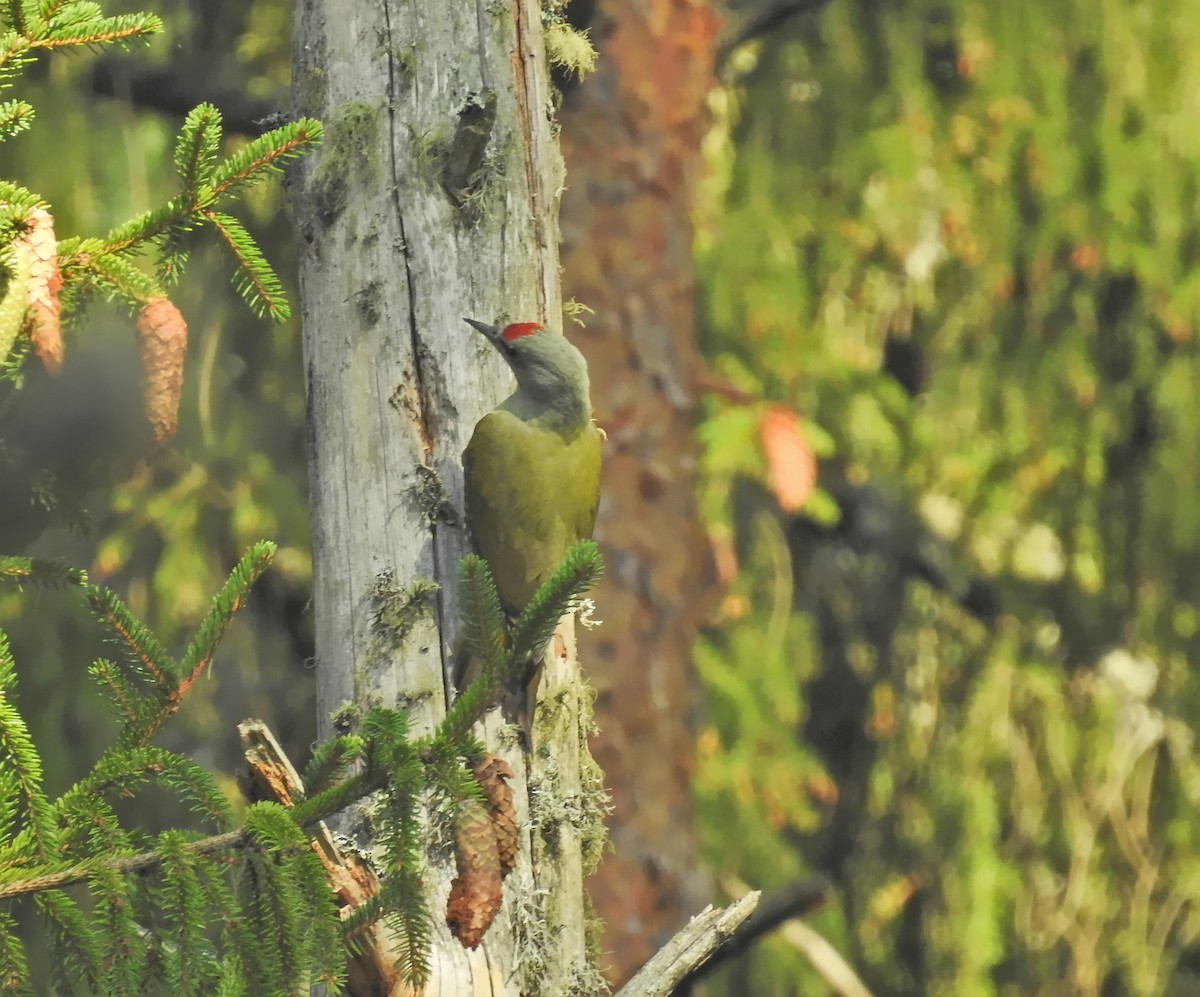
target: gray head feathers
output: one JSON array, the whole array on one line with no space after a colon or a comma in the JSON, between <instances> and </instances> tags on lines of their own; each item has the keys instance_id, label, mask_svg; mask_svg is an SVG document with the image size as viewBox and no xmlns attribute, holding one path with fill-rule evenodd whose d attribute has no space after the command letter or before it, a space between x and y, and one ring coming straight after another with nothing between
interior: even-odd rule
<instances>
[{"instance_id":1,"label":"gray head feathers","mask_svg":"<svg viewBox=\"0 0 1200 997\"><path fill-rule=\"evenodd\" d=\"M483 334L507 362L517 381L517 390L500 407L525 420L538 422L548 428L574 430L584 428L592 419L587 365L583 355L564 336L546 329L538 323L515 323L501 329L470 319L466 321Z\"/></svg>"}]
</instances>

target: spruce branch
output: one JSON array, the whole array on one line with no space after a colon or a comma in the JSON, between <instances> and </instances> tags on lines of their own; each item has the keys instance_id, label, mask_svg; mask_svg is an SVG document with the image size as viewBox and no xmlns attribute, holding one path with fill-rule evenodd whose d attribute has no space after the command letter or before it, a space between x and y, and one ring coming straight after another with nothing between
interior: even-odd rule
<instances>
[{"instance_id":1,"label":"spruce branch","mask_svg":"<svg viewBox=\"0 0 1200 997\"><path fill-rule=\"evenodd\" d=\"M5 180L0 180L0 244L4 245L6 254L11 253L8 243L29 231L34 213L47 207L46 203L34 193L15 183ZM6 256L3 260L4 267L12 273L10 261Z\"/></svg>"},{"instance_id":2,"label":"spruce branch","mask_svg":"<svg viewBox=\"0 0 1200 997\"><path fill-rule=\"evenodd\" d=\"M193 811L223 830L229 827L231 813L227 800L208 772L183 755L156 746L140 745L126 751L106 754L96 763L91 772L60 797L55 804L55 811L61 819L72 812L83 812L99 797L130 797L143 785L154 782L173 790L183 799L191 803Z\"/></svg>"},{"instance_id":3,"label":"spruce branch","mask_svg":"<svg viewBox=\"0 0 1200 997\"><path fill-rule=\"evenodd\" d=\"M227 214L211 210L204 210L203 215L221 236L237 264L234 281L239 294L259 318L267 314L276 322L286 321L290 316L290 308L279 279L252 237L237 219Z\"/></svg>"},{"instance_id":4,"label":"spruce branch","mask_svg":"<svg viewBox=\"0 0 1200 997\"><path fill-rule=\"evenodd\" d=\"M187 841L183 846L189 855L200 856L251 849L291 853L311 851L306 833L337 809L315 809L301 820L299 807L289 810L273 802L252 805L242 828ZM159 865L164 857L158 848L113 858L89 858L61 868L50 862L23 866L11 861L0 865L0 900L80 884L103 871L123 874L143 872ZM405 741L403 748L394 744L384 749L398 761L398 768L382 786L360 784L359 798L377 788L388 788L397 814L408 815L394 830L386 863L414 866L421 857L420 825L416 818L417 801L423 789L423 768L413 743ZM156 753L184 773L191 761L161 749L151 748L130 753L124 767L127 775L135 776L133 761L150 764ZM379 709L375 732L384 731L384 740L408 727L404 713ZM129 786L116 762L108 762L107 782L99 778L90 780L89 791L119 791ZM85 795L71 791L63 797L63 805L48 809L46 820L52 825L55 813L64 813ZM0 709L7 704L0 698Z\"/></svg>"},{"instance_id":5,"label":"spruce branch","mask_svg":"<svg viewBox=\"0 0 1200 997\"><path fill-rule=\"evenodd\" d=\"M17 922L6 911L0 911L0 977L6 993L22 994L31 993L28 976L28 967L23 948L17 934Z\"/></svg>"},{"instance_id":6,"label":"spruce branch","mask_svg":"<svg viewBox=\"0 0 1200 997\"><path fill-rule=\"evenodd\" d=\"M598 546L594 541L588 540L576 544L569 548L561 565L549 579L541 585L512 628L512 659L526 660L540 656L562 617L576 609L580 598L597 582L603 570L603 563ZM517 676L505 676L506 680Z\"/></svg>"},{"instance_id":7,"label":"spruce branch","mask_svg":"<svg viewBox=\"0 0 1200 997\"><path fill-rule=\"evenodd\" d=\"M124 874L144 872L157 866L162 862L162 854L155 849L105 860L88 859L60 868L52 866L22 867L11 867L3 871L3 879L0 883L0 900L58 890L87 881L102 871ZM195 855L211 855L222 852L241 850L247 848L248 834L244 828L187 842L186 848Z\"/></svg>"},{"instance_id":8,"label":"spruce branch","mask_svg":"<svg viewBox=\"0 0 1200 997\"><path fill-rule=\"evenodd\" d=\"M27 12L28 4L27 0L5 0L3 5L6 18L16 32L20 34L26 34L28 21ZM30 12L32 16L36 18L36 9Z\"/></svg>"},{"instance_id":9,"label":"spruce branch","mask_svg":"<svg viewBox=\"0 0 1200 997\"><path fill-rule=\"evenodd\" d=\"M174 162L182 181L185 194L193 191L203 182L209 182L216 161L222 136L222 118L218 109L211 104L202 103L189 112L180 131L175 147Z\"/></svg>"},{"instance_id":10,"label":"spruce branch","mask_svg":"<svg viewBox=\"0 0 1200 997\"><path fill-rule=\"evenodd\" d=\"M341 929L343 942L354 955L362 955L368 930L381 919L388 915L385 893L381 891L354 907L351 912L342 918Z\"/></svg>"},{"instance_id":11,"label":"spruce branch","mask_svg":"<svg viewBox=\"0 0 1200 997\"><path fill-rule=\"evenodd\" d=\"M118 665L109 659L97 659L89 668L89 673L104 689L115 706L119 715L123 719L126 731L135 728L141 715L139 708L139 695L132 687Z\"/></svg>"},{"instance_id":12,"label":"spruce branch","mask_svg":"<svg viewBox=\"0 0 1200 997\"><path fill-rule=\"evenodd\" d=\"M384 883L381 895L383 908L388 911L385 920L396 948L396 963L402 978L409 986L419 989L428 981L430 970L430 950L432 935L432 922L425 900L419 867L405 867L394 872Z\"/></svg>"},{"instance_id":13,"label":"spruce branch","mask_svg":"<svg viewBox=\"0 0 1200 997\"><path fill-rule=\"evenodd\" d=\"M181 195L118 226L98 240L81 241L77 246L71 239L60 242L60 260L65 280L71 276L76 268L92 268L96 258L126 252L138 248L151 240L164 236L174 228L186 226L192 214L193 203Z\"/></svg>"},{"instance_id":14,"label":"spruce branch","mask_svg":"<svg viewBox=\"0 0 1200 997\"><path fill-rule=\"evenodd\" d=\"M304 789L308 799L329 788L344 776L348 768L362 757L364 749L363 738L355 734L333 737L320 744L313 752L302 778Z\"/></svg>"},{"instance_id":15,"label":"spruce branch","mask_svg":"<svg viewBox=\"0 0 1200 997\"><path fill-rule=\"evenodd\" d=\"M70 47L92 47L104 44L120 44L161 32L163 26L160 18L146 12L103 17L95 3L66 0L32 5L10 0L6 5L13 28L0 35L0 86L12 85L8 82L32 59L35 50L55 50Z\"/></svg>"},{"instance_id":16,"label":"spruce branch","mask_svg":"<svg viewBox=\"0 0 1200 997\"><path fill-rule=\"evenodd\" d=\"M87 585L87 574L85 570L76 568L56 559L51 560L18 556L0 556L0 583L8 583L20 586L26 583L31 583L48 588L60 588L69 585Z\"/></svg>"},{"instance_id":17,"label":"spruce branch","mask_svg":"<svg viewBox=\"0 0 1200 997\"><path fill-rule=\"evenodd\" d=\"M137 303L162 294L156 283L120 256L137 250L158 239L163 245L163 258L159 268L164 279L175 279L186 255L179 246L180 237L204 221L214 226L233 253L238 265L238 290L254 309L282 322L288 316L288 306L276 275L239 220L211 209L217 201L280 170L283 163L304 153L322 135L319 122L305 118L264 134L217 166L216 161L221 135L220 113L211 105L201 104L188 115L176 143L175 162L185 189L170 201L113 228L101 239L69 239L59 242L59 258L65 281L85 279Z\"/></svg>"},{"instance_id":18,"label":"spruce branch","mask_svg":"<svg viewBox=\"0 0 1200 997\"><path fill-rule=\"evenodd\" d=\"M12 703L11 696L17 685L14 664L6 634L0 630L0 764L6 765L11 773L10 782L15 788L22 808L27 816L29 833L34 843L34 852L40 860L58 853L58 836L52 809L42 790L42 767L41 760L23 719Z\"/></svg>"},{"instance_id":19,"label":"spruce branch","mask_svg":"<svg viewBox=\"0 0 1200 997\"><path fill-rule=\"evenodd\" d=\"M243 878L243 891L246 895L245 909L248 916L248 928L256 941L254 957L246 966L250 973L248 982L251 993L286 994L300 991L302 983L287 970L299 965L301 935L295 912L297 899L288 888L288 883L275 862L251 859L247 863Z\"/></svg>"},{"instance_id":20,"label":"spruce branch","mask_svg":"<svg viewBox=\"0 0 1200 997\"><path fill-rule=\"evenodd\" d=\"M0 87L12 86L11 81L35 57L31 51L32 41L16 31L9 31L0 35Z\"/></svg>"},{"instance_id":21,"label":"spruce branch","mask_svg":"<svg viewBox=\"0 0 1200 997\"><path fill-rule=\"evenodd\" d=\"M473 554L463 558L459 565L459 590L464 648L478 667L475 679L461 692L439 726L438 737L454 741L466 734L470 728L497 700L502 688L502 675L506 670L510 640L494 579L485 560Z\"/></svg>"},{"instance_id":22,"label":"spruce branch","mask_svg":"<svg viewBox=\"0 0 1200 997\"><path fill-rule=\"evenodd\" d=\"M498 668L481 671L460 693L439 724L433 744L455 744L469 734L471 728L498 700L503 689L502 675L510 670L510 659L507 655Z\"/></svg>"},{"instance_id":23,"label":"spruce branch","mask_svg":"<svg viewBox=\"0 0 1200 997\"><path fill-rule=\"evenodd\" d=\"M204 223L213 226L235 258L235 286L254 312L282 322L291 313L278 276L239 220L215 209L216 203L280 170L287 161L300 155L321 138L321 123L311 119L296 120L259 137L221 162L217 161L222 138L221 115L211 104L201 104L189 113L175 142L174 159L184 190L163 204L115 227L101 238L58 240L56 258L63 285L55 304L70 316L85 298L97 290L137 305L165 296L161 284L176 281L189 256L182 246L185 235ZM0 87L39 49L118 42L162 29L160 20L152 15L134 14L102 18L96 4L79 0L47 1L40 4L18 3L24 14L11 20L23 29L0 33ZM10 273L7 295L0 302L0 365L6 369L25 320L29 277L4 245L25 230L30 213L44 206L36 196L8 181L0 181L0 262ZM0 140L27 128L34 112L25 101L0 102ZM135 253L157 244L156 274L147 273L129 258Z\"/></svg>"},{"instance_id":24,"label":"spruce branch","mask_svg":"<svg viewBox=\"0 0 1200 997\"><path fill-rule=\"evenodd\" d=\"M504 627L502 614L498 618L499 600L489 566L480 558L470 554L460 562L460 601L463 607L464 644L481 664L481 671L460 694L439 725L435 740L452 744L460 742L470 729L498 700L506 685L526 679L530 661L540 657L563 616L577 608L579 600L597 581L603 566L598 547L592 540L572 545L554 575L541 585L510 630Z\"/></svg>"},{"instance_id":25,"label":"spruce branch","mask_svg":"<svg viewBox=\"0 0 1200 997\"><path fill-rule=\"evenodd\" d=\"M215 169L212 178L212 186L215 197L224 196L239 188L254 184L274 172L279 172L285 162L304 153L308 147L320 141L323 129L319 121L309 118L302 118L265 133L249 143Z\"/></svg>"},{"instance_id":26,"label":"spruce branch","mask_svg":"<svg viewBox=\"0 0 1200 997\"><path fill-rule=\"evenodd\" d=\"M459 565L459 597L462 608L463 638L466 651L486 670L500 668L505 660L509 637L496 585L489 567L482 558L472 554L463 558Z\"/></svg>"},{"instance_id":27,"label":"spruce branch","mask_svg":"<svg viewBox=\"0 0 1200 997\"><path fill-rule=\"evenodd\" d=\"M75 46L94 46L107 43L122 42L146 33L142 25L128 25L120 26L112 25L103 30L98 30L83 35L69 28L29 43L32 49L52 50Z\"/></svg>"},{"instance_id":28,"label":"spruce branch","mask_svg":"<svg viewBox=\"0 0 1200 997\"><path fill-rule=\"evenodd\" d=\"M89 284L113 297L140 302L163 296L159 283L151 276L131 262L115 253L106 252L89 258L85 272L79 274L81 279L87 280Z\"/></svg>"},{"instance_id":29,"label":"spruce branch","mask_svg":"<svg viewBox=\"0 0 1200 997\"><path fill-rule=\"evenodd\" d=\"M375 706L368 710L361 721L360 732L367 746L366 756L368 771L374 771L381 767L388 770L407 760L412 747L408 740L411 719L406 712Z\"/></svg>"},{"instance_id":30,"label":"spruce branch","mask_svg":"<svg viewBox=\"0 0 1200 997\"><path fill-rule=\"evenodd\" d=\"M177 667L150 630L133 616L120 598L113 591L97 586L88 586L87 599L93 611L120 639L130 651L144 674L155 683L161 693L169 697L175 692L177 681Z\"/></svg>"},{"instance_id":31,"label":"spruce branch","mask_svg":"<svg viewBox=\"0 0 1200 997\"><path fill-rule=\"evenodd\" d=\"M151 890L156 908L164 912L165 923L161 931L161 947L164 983L177 995L206 993L205 983L211 983L215 968L212 949L202 931L196 931L197 926L207 926L208 906L202 879L204 864L186 849L186 835L176 832L165 832L159 839L159 850L164 859L159 869L159 882Z\"/></svg>"},{"instance_id":32,"label":"spruce branch","mask_svg":"<svg viewBox=\"0 0 1200 997\"><path fill-rule=\"evenodd\" d=\"M4 140L30 128L35 116L34 107L22 100L11 100L0 103L0 140Z\"/></svg>"},{"instance_id":33,"label":"spruce branch","mask_svg":"<svg viewBox=\"0 0 1200 997\"><path fill-rule=\"evenodd\" d=\"M67 821L60 836L60 848L67 854L82 852L92 855L130 854L139 848L141 843L135 844L134 834L123 828L112 805L103 800L95 800L88 809L85 822L79 822L77 814L67 815Z\"/></svg>"},{"instance_id":34,"label":"spruce branch","mask_svg":"<svg viewBox=\"0 0 1200 997\"><path fill-rule=\"evenodd\" d=\"M60 10L78 0L22 0L26 8L28 17L46 21L58 14Z\"/></svg>"},{"instance_id":35,"label":"spruce branch","mask_svg":"<svg viewBox=\"0 0 1200 997\"><path fill-rule=\"evenodd\" d=\"M47 204L37 195L13 181L6 179L0 179L0 203L5 211L12 213L11 217L24 223L32 212L38 208L46 208Z\"/></svg>"},{"instance_id":36,"label":"spruce branch","mask_svg":"<svg viewBox=\"0 0 1200 997\"><path fill-rule=\"evenodd\" d=\"M360 926L382 917L396 934L400 973L414 986L427 979L432 924L425 900L422 873L424 842L418 809L429 788L452 805L481 792L461 759L482 747L467 733L454 742L411 741L408 714L379 707L368 710L356 735L339 738L318 752L309 767L314 793L290 810L273 803L252 805L240 830L229 830L228 804L208 774L187 758L145 743L175 709L273 553L273 544L254 545L232 570L180 664L169 659L155 638L112 592L85 586L86 599L104 623L130 648L134 670L101 659L91 670L116 701L127 729L79 783L50 805L40 796L40 769L36 754L20 742L25 726L9 700L15 681L6 643L0 646L0 831L0 901L33 895L50 913L55 930L75 953L58 967L63 987L77 987L81 978L99 992L144 992L152 979L171 981L180 994L218 992L225 983L254 993L289 992L316 979L336 989L344 978L345 937L332 897L326 855L312 848L322 819L356 799L380 791L380 855L389 877L378 902L357 915ZM128 796L153 782L173 790L223 831L204 838L173 831L152 840L123 826L109 799ZM82 883L91 891L91 924L60 891ZM19 577L31 577L39 566L26 559L5 559L0 568ZM243 869L244 897L239 901L226 884L231 863ZM204 929L223 923L228 940L217 944ZM140 923L148 909L159 921L152 931ZM35 791L43 815L37 818L28 799ZM140 686L133 674L156 680ZM0 968L7 964L0 940ZM46 843L36 841L44 827Z\"/></svg>"},{"instance_id":37,"label":"spruce branch","mask_svg":"<svg viewBox=\"0 0 1200 997\"><path fill-rule=\"evenodd\" d=\"M109 869L101 869L87 882L93 897L93 923L100 941L105 993L144 994L150 982L149 949L148 941L137 920L134 887L130 880Z\"/></svg>"},{"instance_id":38,"label":"spruce branch","mask_svg":"<svg viewBox=\"0 0 1200 997\"><path fill-rule=\"evenodd\" d=\"M92 992L98 991L102 970L102 961L98 943L95 935L75 900L60 890L38 893L35 898L38 908L49 923L58 958L52 961L52 975L56 984L56 992L65 994L74 992L77 977L82 977Z\"/></svg>"},{"instance_id":39,"label":"spruce branch","mask_svg":"<svg viewBox=\"0 0 1200 997\"><path fill-rule=\"evenodd\" d=\"M289 967L314 967L319 978L336 986L343 975L337 911L322 866L303 833L285 807L271 800L254 804L247 813L246 826L250 839L260 847L249 855L248 879L252 890L251 909L259 945L266 943L278 953L260 952L254 967L267 973L255 992L290 992L297 981L285 978ZM291 857L286 865L274 860L281 853Z\"/></svg>"},{"instance_id":40,"label":"spruce branch","mask_svg":"<svg viewBox=\"0 0 1200 997\"><path fill-rule=\"evenodd\" d=\"M418 818L418 804L424 789L424 767L415 746L407 740L408 717L395 711L382 711L377 708L369 712L363 723L364 737L376 733L387 741L386 750L394 766L391 780L387 783L376 840L385 875L383 893L388 924L393 930L399 954L399 969L406 982L419 989L428 979L431 926L422 883L423 854L421 824Z\"/></svg>"},{"instance_id":41,"label":"spruce branch","mask_svg":"<svg viewBox=\"0 0 1200 997\"><path fill-rule=\"evenodd\" d=\"M162 32L163 26L161 19L155 15L146 13L134 13L96 19L95 6L86 2L64 6L63 15L49 22L54 26L42 37L31 40L32 47L49 50L78 46L95 46L103 44L120 43ZM79 12L77 16L71 16L75 11Z\"/></svg>"},{"instance_id":42,"label":"spruce branch","mask_svg":"<svg viewBox=\"0 0 1200 997\"><path fill-rule=\"evenodd\" d=\"M210 610L187 649L181 661L180 669L182 677L177 696L182 697L197 677L210 663L212 655L233 617L243 606L249 590L270 564L277 547L270 541L258 541L242 556L213 600Z\"/></svg>"},{"instance_id":43,"label":"spruce branch","mask_svg":"<svg viewBox=\"0 0 1200 997\"><path fill-rule=\"evenodd\" d=\"M300 823L305 824L337 812L376 789L382 788L383 780L377 776L373 779L369 773L363 771L350 776L298 803L293 807L294 819Z\"/></svg>"},{"instance_id":44,"label":"spruce branch","mask_svg":"<svg viewBox=\"0 0 1200 997\"><path fill-rule=\"evenodd\" d=\"M170 234L162 240L157 267L159 278L164 284L172 285L178 282L191 255L183 248L182 241L183 232Z\"/></svg>"},{"instance_id":45,"label":"spruce branch","mask_svg":"<svg viewBox=\"0 0 1200 997\"><path fill-rule=\"evenodd\" d=\"M245 997L249 993L244 966L247 961L246 956L253 948L244 942L240 933L235 933L234 942L239 951L226 957L220 966L221 976L213 993L215 997Z\"/></svg>"},{"instance_id":46,"label":"spruce branch","mask_svg":"<svg viewBox=\"0 0 1200 997\"><path fill-rule=\"evenodd\" d=\"M177 797L188 804L192 812L222 830L230 828L232 813L227 799L209 772L184 755L175 752L159 749L162 753L158 756L156 773L159 783L174 792Z\"/></svg>"},{"instance_id":47,"label":"spruce branch","mask_svg":"<svg viewBox=\"0 0 1200 997\"><path fill-rule=\"evenodd\" d=\"M306 961L316 969L316 980L337 993L346 979L345 960L339 913L325 867L310 845L299 853L294 875L302 910L309 914L307 937L312 950ZM307 842L301 834L299 840Z\"/></svg>"},{"instance_id":48,"label":"spruce branch","mask_svg":"<svg viewBox=\"0 0 1200 997\"><path fill-rule=\"evenodd\" d=\"M240 910L227 871L229 863L218 861L204 861L190 863L208 903L211 919L216 923L228 925L235 924L240 916Z\"/></svg>"},{"instance_id":49,"label":"spruce branch","mask_svg":"<svg viewBox=\"0 0 1200 997\"><path fill-rule=\"evenodd\" d=\"M249 589L270 563L276 548L272 542L259 541L244 554L214 598L208 614L201 624L179 663L166 659L170 667L162 670L166 683L158 682L161 698L157 701L141 701L127 702L122 698L118 700L119 707L129 718L122 740L124 747L147 743L179 708L183 699L210 662L216 647L233 618L243 605ZM148 637L157 646L153 636L125 610L125 615L119 621L140 638ZM125 607L116 596L109 593L104 603ZM110 692L122 697L124 688L108 682ZM143 652L147 650L147 642L142 638L136 647Z\"/></svg>"},{"instance_id":50,"label":"spruce branch","mask_svg":"<svg viewBox=\"0 0 1200 997\"><path fill-rule=\"evenodd\" d=\"M6 246L0 253L0 263L8 272L8 283L0 302L0 362L5 361L12 352L22 330L28 309L28 288L32 273L32 262L27 254L13 252L11 246Z\"/></svg>"},{"instance_id":51,"label":"spruce branch","mask_svg":"<svg viewBox=\"0 0 1200 997\"><path fill-rule=\"evenodd\" d=\"M434 799L445 801L452 807L468 799L485 802L483 791L473 773L464 763L464 756L453 742L435 739L425 765L428 788Z\"/></svg>"},{"instance_id":52,"label":"spruce branch","mask_svg":"<svg viewBox=\"0 0 1200 997\"><path fill-rule=\"evenodd\" d=\"M0 842L6 841L12 837L20 811L20 783L14 769L0 765ZM0 843L0 863L7 860L7 849Z\"/></svg>"},{"instance_id":53,"label":"spruce branch","mask_svg":"<svg viewBox=\"0 0 1200 997\"><path fill-rule=\"evenodd\" d=\"M143 993L160 979L182 997L188 994L294 992L316 979L336 990L343 980L341 933L323 864L309 845L310 823L372 786L349 766L357 751L349 740L325 756L324 786L298 815L252 807L242 828L230 831L230 807L210 775L185 757L148 744L212 659L215 647L275 549L260 543L234 569L178 663L114 593L89 585L84 572L29 558L0 558L0 585L49 584L82 586L92 609L129 650L129 662L96 661L89 670L116 704L124 730L87 775L52 803L43 795L41 761L13 701L15 673L7 642L0 633L0 900L34 896L58 942L52 973L59 992ZM96 238L63 239L34 261L53 265L54 288L43 273L35 282L24 247L48 245L34 215L49 217L40 197L10 181L0 180L0 266L6 271L0 298L0 376L16 380L30 349L26 332L31 291L67 315L97 291L138 305L163 297L160 282L175 278L186 260L184 236L202 224L214 224L237 259L239 290L256 309L283 318L288 310L277 277L239 221L215 211L216 202L264 178L320 136L320 124L303 120L265 135L220 163L221 119L215 108L203 104L187 116L176 141L175 160L183 190L168 202ZM0 89L41 51L129 42L163 29L158 16L135 13L106 17L92 0L0 0L10 28L0 32ZM204 838L172 831L154 839L122 822L112 802L153 783L172 791L222 832ZM0 909L0 990L16 993L30 989L24 956L7 909ZM408 796L419 792L419 765L403 719L392 725L378 757L402 769ZM28 128L35 114L28 101L0 100L0 142ZM230 866L236 864L267 888L238 901L230 885ZM133 255L144 249L158 249L155 271L140 266ZM63 889L84 884L91 896L82 905ZM274 942L273 958L263 962L262 941ZM0 449L0 475L14 465ZM389 768L380 766L372 777L383 782ZM141 924L148 912L157 923Z\"/></svg>"}]
</instances>

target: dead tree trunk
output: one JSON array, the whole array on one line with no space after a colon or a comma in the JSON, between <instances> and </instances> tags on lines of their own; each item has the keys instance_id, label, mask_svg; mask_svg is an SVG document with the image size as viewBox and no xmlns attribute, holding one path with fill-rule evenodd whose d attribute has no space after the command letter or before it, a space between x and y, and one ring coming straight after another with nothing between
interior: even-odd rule
<instances>
[{"instance_id":1,"label":"dead tree trunk","mask_svg":"<svg viewBox=\"0 0 1200 997\"><path fill-rule=\"evenodd\" d=\"M300 0L296 9L293 68L297 111L322 119L327 129L324 146L298 170L292 188L298 225L309 432L319 721L322 737L333 732L333 714L348 704L410 704L425 731L439 721L452 695L457 563L469 546L462 510L461 453L476 420L511 389L508 371L461 319L538 319L561 328L557 214L562 165L549 118L551 105L538 0L412 2L408 0ZM554 660L542 684L542 699L555 707L532 755L501 739L499 721L489 722L488 746L503 753L519 774L513 785L528 832L518 870L506 880L503 910L479 949L469 952L450 936L441 917L453 864L444 853L429 849L430 906L435 912L432 993L579 993L588 971L584 950L581 842L589 818L582 815L579 671L572 653Z\"/></svg>"}]
</instances>

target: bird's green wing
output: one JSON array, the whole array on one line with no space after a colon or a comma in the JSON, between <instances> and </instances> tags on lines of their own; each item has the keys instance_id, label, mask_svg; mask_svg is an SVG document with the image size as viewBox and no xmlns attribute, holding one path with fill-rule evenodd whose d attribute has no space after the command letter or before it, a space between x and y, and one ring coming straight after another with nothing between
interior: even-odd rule
<instances>
[{"instance_id":1,"label":"bird's green wing","mask_svg":"<svg viewBox=\"0 0 1200 997\"><path fill-rule=\"evenodd\" d=\"M594 529L600 496L603 433L593 424L588 424L575 448L577 456L573 470L581 493L586 499L579 503L575 520L571 523L572 543L591 538Z\"/></svg>"}]
</instances>

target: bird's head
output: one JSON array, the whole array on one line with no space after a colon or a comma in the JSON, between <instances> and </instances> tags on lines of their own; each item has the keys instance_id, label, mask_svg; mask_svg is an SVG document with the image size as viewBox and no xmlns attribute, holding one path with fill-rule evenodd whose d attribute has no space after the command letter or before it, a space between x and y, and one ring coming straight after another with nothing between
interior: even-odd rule
<instances>
[{"instance_id":1,"label":"bird's head","mask_svg":"<svg viewBox=\"0 0 1200 997\"><path fill-rule=\"evenodd\" d=\"M587 365L583 355L564 336L547 329L542 324L534 322L512 323L502 328L467 318L466 322L484 335L503 357L513 372L518 385L518 393L531 405L561 410L564 416L582 410L584 419L590 419L590 403Z\"/></svg>"}]
</instances>

